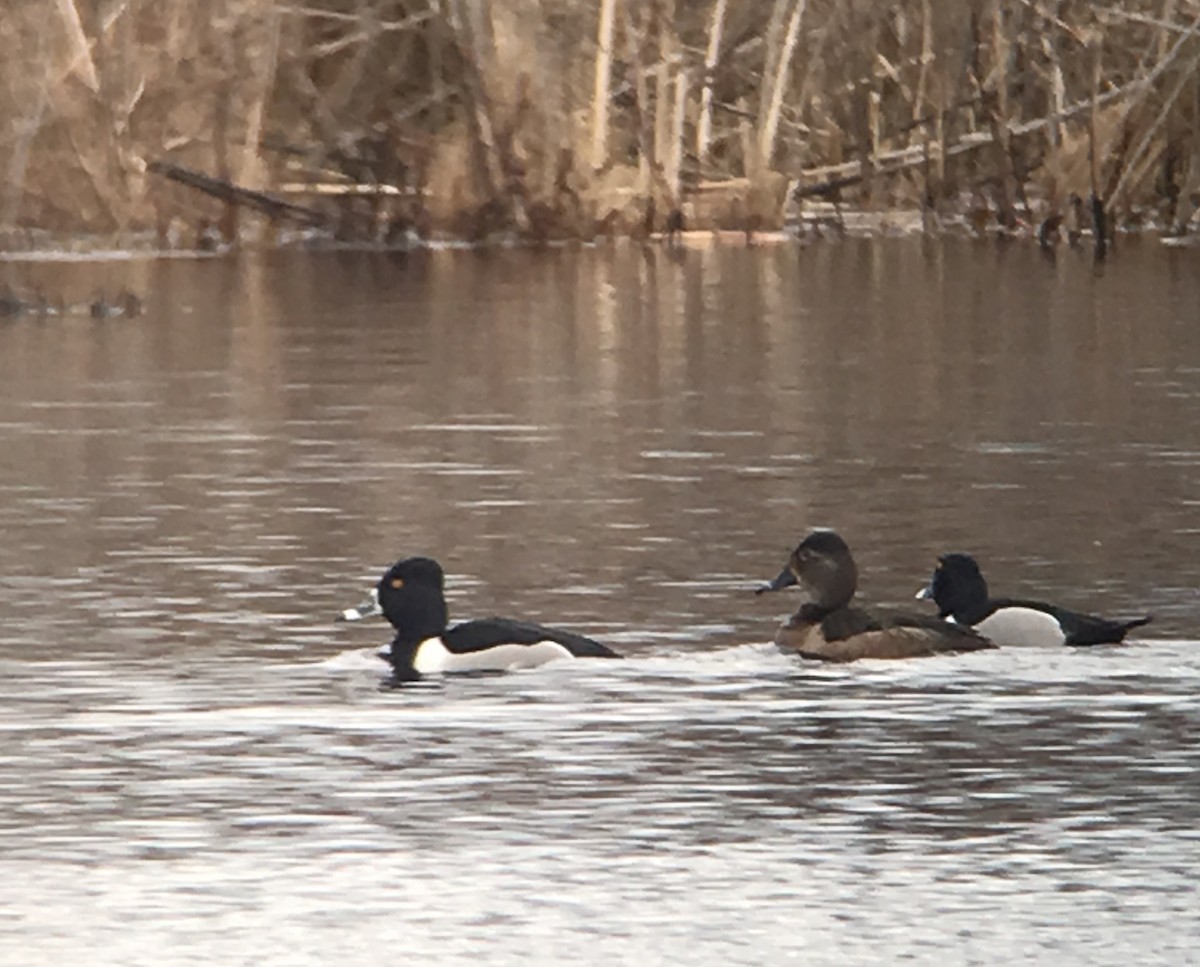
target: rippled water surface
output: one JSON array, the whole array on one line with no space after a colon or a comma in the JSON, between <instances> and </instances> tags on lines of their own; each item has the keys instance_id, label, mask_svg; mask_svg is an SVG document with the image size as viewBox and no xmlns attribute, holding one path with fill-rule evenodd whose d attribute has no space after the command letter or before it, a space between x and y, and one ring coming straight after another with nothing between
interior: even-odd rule
<instances>
[{"instance_id":1,"label":"rippled water surface","mask_svg":"<svg viewBox=\"0 0 1200 967\"><path fill-rule=\"evenodd\" d=\"M554 253L288 254L258 260L3 266L4 281L77 300L127 283L147 297L137 320L0 318L0 964L503 964L1190 963L1200 948L1200 553L1200 264L1195 253L1129 244L1101 271L1077 254L890 241L666 253L632 248ZM802 665L767 644L793 598L751 595L809 526L836 525L855 550L864 602L907 605L941 551L974 551L997 592L1043 597L1113 615L1155 613L1129 646L1081 651L1027 649L900 663ZM387 687L373 648L388 641L386 624L334 625L391 559L420 552L443 561L457 617L499 613L565 625L613 643L628 661L562 663L516 674Z\"/></svg>"}]
</instances>

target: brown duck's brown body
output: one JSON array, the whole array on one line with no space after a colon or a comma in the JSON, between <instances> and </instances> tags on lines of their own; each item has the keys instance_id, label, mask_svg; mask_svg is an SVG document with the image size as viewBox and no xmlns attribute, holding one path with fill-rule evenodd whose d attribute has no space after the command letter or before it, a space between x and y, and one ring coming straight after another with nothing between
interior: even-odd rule
<instances>
[{"instance_id":1,"label":"brown duck's brown body","mask_svg":"<svg viewBox=\"0 0 1200 967\"><path fill-rule=\"evenodd\" d=\"M802 657L833 662L845 662L863 659L904 659L965 652L994 648L993 644L975 632L943 622L906 616L875 616L859 608L845 608L818 619L806 617L803 608L780 626L773 640L782 650L796 652Z\"/></svg>"},{"instance_id":2,"label":"brown duck's brown body","mask_svg":"<svg viewBox=\"0 0 1200 967\"><path fill-rule=\"evenodd\" d=\"M982 650L996 647L987 639L970 629L923 615L875 613L850 605L857 587L857 570L847 544L833 531L821 530L811 532L792 553L787 567L763 591L774 591L800 584L807 600L777 631L774 642L782 649L808 658L844 663L860 659L903 659Z\"/></svg>"}]
</instances>

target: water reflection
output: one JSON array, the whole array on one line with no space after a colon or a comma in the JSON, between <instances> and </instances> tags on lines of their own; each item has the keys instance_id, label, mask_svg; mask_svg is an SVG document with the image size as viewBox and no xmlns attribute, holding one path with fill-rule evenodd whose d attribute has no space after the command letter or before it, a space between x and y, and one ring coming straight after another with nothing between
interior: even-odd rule
<instances>
[{"instance_id":1,"label":"water reflection","mask_svg":"<svg viewBox=\"0 0 1200 967\"><path fill-rule=\"evenodd\" d=\"M677 259L632 247L543 253L283 254L256 259L19 268L23 284L83 292L126 284L147 296L142 318L0 321L0 529L0 857L0 939L30 962L132 963L153 943L161 961L372 962L395 948L418 960L756 963L801 953L806 963L924 961L1183 962L1194 947L1198 682L1196 638L1200 349L1190 253L1128 246L1100 273L1068 251L1052 264L1020 248L892 242L689 252ZM940 551L973 550L999 593L1040 595L1107 614L1156 612L1150 633L1128 649L990 654L896 665L801 667L764 644L786 606L748 593L807 527L833 523L853 544L866 601L907 604ZM455 615L521 614L611 640L631 660L386 690L373 647L388 640L385 627L336 628L329 619L389 562L406 553L431 553L446 564Z\"/></svg>"}]
</instances>

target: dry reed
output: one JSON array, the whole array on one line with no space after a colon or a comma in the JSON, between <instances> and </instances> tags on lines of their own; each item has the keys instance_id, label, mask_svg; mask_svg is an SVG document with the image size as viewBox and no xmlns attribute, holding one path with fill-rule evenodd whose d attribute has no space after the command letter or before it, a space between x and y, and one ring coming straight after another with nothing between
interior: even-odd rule
<instances>
[{"instance_id":1,"label":"dry reed","mask_svg":"<svg viewBox=\"0 0 1200 967\"><path fill-rule=\"evenodd\" d=\"M858 206L922 207L937 225L959 217L983 231L1041 227L1044 241L1075 213L1094 211L1111 227L1150 222L1167 229L1187 229L1200 188L1200 7L1192 0L1129 0L1113 4L1042 0L773 0L768 4L640 0L110 0L100 3L18 0L0 21L1 162L7 174L0 225L9 245L27 244L31 231L127 238L152 234L165 244L257 240L265 229L317 231L363 241L442 232L478 239L502 232L539 240L688 227L755 229L781 226L793 202L815 195Z\"/></svg>"}]
</instances>

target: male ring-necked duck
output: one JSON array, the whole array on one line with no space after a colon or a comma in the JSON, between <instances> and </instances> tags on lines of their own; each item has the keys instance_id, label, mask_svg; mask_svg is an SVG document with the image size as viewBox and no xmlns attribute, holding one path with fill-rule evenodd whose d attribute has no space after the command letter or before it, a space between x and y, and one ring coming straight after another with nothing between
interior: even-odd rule
<instances>
[{"instance_id":1,"label":"male ring-necked duck","mask_svg":"<svg viewBox=\"0 0 1200 967\"><path fill-rule=\"evenodd\" d=\"M777 631L774 642L785 650L793 650L807 658L842 662L865 658L898 659L993 648L994 644L972 630L920 615L898 614L877 614L849 605L857 588L857 569L846 542L832 530L819 529L810 532L791 554L787 567L769 584L759 588L757 592L773 591L799 584L807 597L804 603Z\"/></svg>"},{"instance_id":2,"label":"male ring-necked duck","mask_svg":"<svg viewBox=\"0 0 1200 967\"><path fill-rule=\"evenodd\" d=\"M965 553L950 553L940 557L928 586L918 592L917 598L933 599L942 618L950 619L962 626L970 626L1001 646L1038 645L1056 646L1061 645L1085 646L1121 642L1130 629L1147 624L1152 620L1149 615L1127 620L1112 620L1073 611L1039 601L989 597L988 586L974 558Z\"/></svg>"},{"instance_id":3,"label":"male ring-necked duck","mask_svg":"<svg viewBox=\"0 0 1200 967\"><path fill-rule=\"evenodd\" d=\"M560 658L617 658L622 657L599 642L571 632L503 618L477 619L448 627L448 610L444 595L444 574L440 565L430 558L416 557L399 560L382 577L364 604L341 612L338 620L356 620L381 611L397 632L386 656L400 680L413 680L424 674L478 671L500 671L532 667Z\"/></svg>"}]
</instances>

